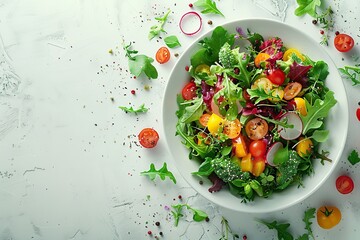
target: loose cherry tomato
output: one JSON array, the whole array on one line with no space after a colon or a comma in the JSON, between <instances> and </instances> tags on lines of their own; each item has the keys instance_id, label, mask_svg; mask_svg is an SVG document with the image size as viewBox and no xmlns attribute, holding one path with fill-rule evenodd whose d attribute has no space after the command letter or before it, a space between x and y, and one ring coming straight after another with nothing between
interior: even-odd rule
<instances>
[{"instance_id":1,"label":"loose cherry tomato","mask_svg":"<svg viewBox=\"0 0 360 240\"><path fill-rule=\"evenodd\" d=\"M241 129L242 127L240 122L239 119L235 119L234 121L230 121L226 120L224 122L223 133L229 137L231 139L233 139L240 135Z\"/></svg>"},{"instance_id":2,"label":"loose cherry tomato","mask_svg":"<svg viewBox=\"0 0 360 240\"><path fill-rule=\"evenodd\" d=\"M197 88L195 83L194 82L190 82L186 84L182 90L182 97L186 100L191 100L197 96L196 90Z\"/></svg>"},{"instance_id":3,"label":"loose cherry tomato","mask_svg":"<svg viewBox=\"0 0 360 240\"><path fill-rule=\"evenodd\" d=\"M354 44L354 39L350 36L346 34L338 34L334 39L334 44L336 49L341 52L347 52L351 50L353 48Z\"/></svg>"},{"instance_id":4,"label":"loose cherry tomato","mask_svg":"<svg viewBox=\"0 0 360 240\"><path fill-rule=\"evenodd\" d=\"M257 140L261 139L267 134L268 130L268 125L266 121L263 119L258 117L253 119L252 119L246 123L245 130L248 136L251 140Z\"/></svg>"},{"instance_id":5,"label":"loose cherry tomato","mask_svg":"<svg viewBox=\"0 0 360 240\"><path fill-rule=\"evenodd\" d=\"M169 61L170 57L170 52L168 48L166 47L161 47L156 53L156 58L157 62L160 62L158 63L163 64Z\"/></svg>"},{"instance_id":6,"label":"loose cherry tomato","mask_svg":"<svg viewBox=\"0 0 360 240\"><path fill-rule=\"evenodd\" d=\"M348 176L344 175L340 176L339 176L336 181L336 187L339 192L343 194L348 194L352 192L354 188L354 183L352 179Z\"/></svg>"},{"instance_id":7,"label":"loose cherry tomato","mask_svg":"<svg viewBox=\"0 0 360 240\"><path fill-rule=\"evenodd\" d=\"M273 84L281 86L284 82L286 77L284 72L280 69L270 69L267 74L267 77Z\"/></svg>"},{"instance_id":8,"label":"loose cherry tomato","mask_svg":"<svg viewBox=\"0 0 360 240\"><path fill-rule=\"evenodd\" d=\"M204 113L199 119L200 124L204 127L206 127L208 123L209 119L211 115L208 113Z\"/></svg>"},{"instance_id":9,"label":"loose cherry tomato","mask_svg":"<svg viewBox=\"0 0 360 240\"><path fill-rule=\"evenodd\" d=\"M286 100L290 100L294 98L299 94L302 89L302 85L300 83L296 82L292 82L287 84L284 90L284 99Z\"/></svg>"},{"instance_id":10,"label":"loose cherry tomato","mask_svg":"<svg viewBox=\"0 0 360 240\"><path fill-rule=\"evenodd\" d=\"M356 111L356 115L358 120L360 121L360 109L359 107Z\"/></svg>"},{"instance_id":11,"label":"loose cherry tomato","mask_svg":"<svg viewBox=\"0 0 360 240\"><path fill-rule=\"evenodd\" d=\"M333 206L321 206L317 211L317 221L320 227L324 228L325 229L329 229L335 226L340 222L341 218L341 213L339 209L337 207Z\"/></svg>"},{"instance_id":12,"label":"loose cherry tomato","mask_svg":"<svg viewBox=\"0 0 360 240\"><path fill-rule=\"evenodd\" d=\"M158 135L157 131L151 128L145 128L139 133L138 138L140 143L143 147L148 148L152 148L156 146L159 139L159 135Z\"/></svg>"},{"instance_id":13,"label":"loose cherry tomato","mask_svg":"<svg viewBox=\"0 0 360 240\"><path fill-rule=\"evenodd\" d=\"M261 157L265 156L267 144L266 143L264 140L255 140L251 142L249 146L249 150L253 157L258 158L256 157Z\"/></svg>"}]
</instances>

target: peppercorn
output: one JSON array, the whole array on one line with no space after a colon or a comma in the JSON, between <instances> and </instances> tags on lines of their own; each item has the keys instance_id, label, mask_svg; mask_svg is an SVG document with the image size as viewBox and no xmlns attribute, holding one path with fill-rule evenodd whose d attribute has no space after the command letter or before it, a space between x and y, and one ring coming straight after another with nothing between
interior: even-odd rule
<instances>
[{"instance_id":1,"label":"peppercorn","mask_svg":"<svg viewBox=\"0 0 360 240\"><path fill-rule=\"evenodd\" d=\"M192 8L193 6L193 4L191 3L189 3L189 7Z\"/></svg>"},{"instance_id":2,"label":"peppercorn","mask_svg":"<svg viewBox=\"0 0 360 240\"><path fill-rule=\"evenodd\" d=\"M315 26L317 24L317 20L315 18L313 21L312 19L312 22Z\"/></svg>"},{"instance_id":3,"label":"peppercorn","mask_svg":"<svg viewBox=\"0 0 360 240\"><path fill-rule=\"evenodd\" d=\"M214 23L210 20L208 20L208 24L211 25Z\"/></svg>"},{"instance_id":4,"label":"peppercorn","mask_svg":"<svg viewBox=\"0 0 360 240\"><path fill-rule=\"evenodd\" d=\"M339 35L340 33L341 32L337 31L336 30L335 35Z\"/></svg>"},{"instance_id":5,"label":"peppercorn","mask_svg":"<svg viewBox=\"0 0 360 240\"><path fill-rule=\"evenodd\" d=\"M160 222L156 221L158 222L155 222L156 227L157 226L160 226Z\"/></svg>"}]
</instances>

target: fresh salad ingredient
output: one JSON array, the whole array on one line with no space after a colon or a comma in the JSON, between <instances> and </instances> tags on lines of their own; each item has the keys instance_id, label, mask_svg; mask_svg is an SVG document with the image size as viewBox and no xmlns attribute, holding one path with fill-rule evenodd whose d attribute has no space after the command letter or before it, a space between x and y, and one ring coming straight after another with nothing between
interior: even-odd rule
<instances>
[{"instance_id":1,"label":"fresh salad ingredient","mask_svg":"<svg viewBox=\"0 0 360 240\"><path fill-rule=\"evenodd\" d=\"M313 173L313 161L328 159L323 150L319 150L321 143L327 140L329 133L325 128L324 121L330 110L336 103L333 93L325 86L325 80L328 74L328 65L322 61L314 61L304 54L294 48L289 52L280 37L265 38L258 33L253 33L248 30L247 36L232 34L222 27L216 27L210 36L199 41L201 47L190 57L189 78L177 98L179 108L176 113L178 117L177 134L184 139L184 144L190 151L189 157L198 159L200 163L199 170L192 174L202 177L207 177L213 182L221 182L217 186L227 185L233 194L241 197L244 202L254 200L255 197L268 197L275 192L282 191L293 184L301 184L302 178ZM286 62L283 57L287 51Z\"/></svg>"},{"instance_id":2,"label":"fresh salad ingredient","mask_svg":"<svg viewBox=\"0 0 360 240\"><path fill-rule=\"evenodd\" d=\"M155 176L159 176L161 180L165 180L166 176L176 184L176 179L172 173L167 168L167 164L164 162L162 167L156 171L155 166L152 162L148 171L144 171L140 173L143 176L147 176L152 180L153 180L157 177Z\"/></svg>"},{"instance_id":3,"label":"fresh salad ingredient","mask_svg":"<svg viewBox=\"0 0 360 240\"><path fill-rule=\"evenodd\" d=\"M148 110L149 109L145 107L145 104L141 104L138 108L128 107L123 106L119 106L120 109L127 113L132 113L136 114L141 113L146 113Z\"/></svg>"},{"instance_id":4,"label":"fresh salad ingredient","mask_svg":"<svg viewBox=\"0 0 360 240\"><path fill-rule=\"evenodd\" d=\"M196 12L192 11L186 13L181 17L179 25L180 29L185 35L189 35L189 36L193 35L197 33L201 30L202 26L202 19L200 15ZM197 24L194 24L194 20L196 23Z\"/></svg>"},{"instance_id":5,"label":"fresh salad ingredient","mask_svg":"<svg viewBox=\"0 0 360 240\"><path fill-rule=\"evenodd\" d=\"M333 206L321 206L317 211L317 219L318 225L322 228L326 229L330 229L336 226L341 220L341 212L337 207Z\"/></svg>"},{"instance_id":6,"label":"fresh salad ingredient","mask_svg":"<svg viewBox=\"0 0 360 240\"><path fill-rule=\"evenodd\" d=\"M158 63L163 64L169 61L170 59L170 54L171 56L169 49L166 47L161 47L161 49L160 47L156 53L156 60Z\"/></svg>"},{"instance_id":7,"label":"fresh salad ingredient","mask_svg":"<svg viewBox=\"0 0 360 240\"><path fill-rule=\"evenodd\" d=\"M350 36L346 34L339 34L335 36L334 41L334 45L337 50L341 52L347 52L351 50L354 46L354 39Z\"/></svg>"},{"instance_id":8,"label":"fresh salad ingredient","mask_svg":"<svg viewBox=\"0 0 360 240\"><path fill-rule=\"evenodd\" d=\"M348 157L348 161L353 165L354 165L360 162L360 159L359 154L357 150L353 149L349 155Z\"/></svg>"},{"instance_id":9,"label":"fresh salad ingredient","mask_svg":"<svg viewBox=\"0 0 360 240\"><path fill-rule=\"evenodd\" d=\"M174 210L175 211L171 211L175 220L175 226L179 226L178 225L180 218L184 216L182 212L183 207L187 208L189 210L193 213L193 220L197 222L200 222L208 218L208 216L204 211L197 209L194 208L187 204L179 204L175 205L172 205L172 207Z\"/></svg>"},{"instance_id":10,"label":"fresh salad ingredient","mask_svg":"<svg viewBox=\"0 0 360 240\"><path fill-rule=\"evenodd\" d=\"M166 45L170 48L174 48L180 46L181 46L181 45L178 39L175 35L170 35L172 36L168 36L164 38L164 41Z\"/></svg>"},{"instance_id":11,"label":"fresh salad ingredient","mask_svg":"<svg viewBox=\"0 0 360 240\"><path fill-rule=\"evenodd\" d=\"M158 77L158 73L155 67L152 65L153 59L145 55L134 55L132 54L137 54L139 52L136 50L132 50L131 47L131 43L128 45L124 46L123 50L124 49L126 53L126 57L128 57L128 64L131 75L132 74L137 77L138 77L143 73L145 73L147 77L152 78L150 79L155 79Z\"/></svg>"},{"instance_id":12,"label":"fresh salad ingredient","mask_svg":"<svg viewBox=\"0 0 360 240\"><path fill-rule=\"evenodd\" d=\"M208 14L210 13L217 14L224 16L217 7L215 2L211 0L198 0L193 4L197 7L202 8L201 13Z\"/></svg>"},{"instance_id":13,"label":"fresh salad ingredient","mask_svg":"<svg viewBox=\"0 0 360 240\"><path fill-rule=\"evenodd\" d=\"M354 183L351 177L350 177L346 175L340 175L336 180L336 187L338 191L342 194L348 194L352 192L354 188Z\"/></svg>"},{"instance_id":14,"label":"fresh salad ingredient","mask_svg":"<svg viewBox=\"0 0 360 240\"><path fill-rule=\"evenodd\" d=\"M162 32L166 33L166 32L163 27L166 22L171 11L172 10L168 10L168 11L164 16L160 17L155 17L155 21L156 19L158 22L158 24L154 25L150 28L150 31L148 35L148 39L150 40L157 36Z\"/></svg>"},{"instance_id":15,"label":"fresh salad ingredient","mask_svg":"<svg viewBox=\"0 0 360 240\"><path fill-rule=\"evenodd\" d=\"M138 136L139 142L143 147L148 148L153 148L156 146L159 139L159 135L158 135L157 131L152 128L144 128L139 134Z\"/></svg>"},{"instance_id":16,"label":"fresh salad ingredient","mask_svg":"<svg viewBox=\"0 0 360 240\"><path fill-rule=\"evenodd\" d=\"M301 16L307 14L315 18L317 15L316 8L321 6L321 0L296 0L298 5L298 6L295 10L295 15L297 16Z\"/></svg>"},{"instance_id":17,"label":"fresh salad ingredient","mask_svg":"<svg viewBox=\"0 0 360 240\"><path fill-rule=\"evenodd\" d=\"M360 120L360 109L359 107L356 111L356 116L359 122Z\"/></svg>"},{"instance_id":18,"label":"fresh salad ingredient","mask_svg":"<svg viewBox=\"0 0 360 240\"><path fill-rule=\"evenodd\" d=\"M320 23L320 29L321 27L320 34L322 35L320 44L328 46L329 45L328 40L329 42L329 32L334 29L333 28L334 25L333 14L334 13L331 7L329 6L326 10L322 10L321 13L316 15L316 22L319 23Z\"/></svg>"},{"instance_id":19,"label":"fresh salad ingredient","mask_svg":"<svg viewBox=\"0 0 360 240\"><path fill-rule=\"evenodd\" d=\"M358 85L360 85L360 64L358 64L354 66L344 66L343 68L339 68L340 73L346 78L351 80L353 84L352 84L353 86Z\"/></svg>"},{"instance_id":20,"label":"fresh salad ingredient","mask_svg":"<svg viewBox=\"0 0 360 240\"><path fill-rule=\"evenodd\" d=\"M222 216L221 223L221 238L218 240L227 240L231 239L229 237L231 234L232 238L233 239L239 239L239 235L233 232L229 225L228 220L223 217ZM245 240L247 239L245 235L243 238L243 240Z\"/></svg>"}]
</instances>

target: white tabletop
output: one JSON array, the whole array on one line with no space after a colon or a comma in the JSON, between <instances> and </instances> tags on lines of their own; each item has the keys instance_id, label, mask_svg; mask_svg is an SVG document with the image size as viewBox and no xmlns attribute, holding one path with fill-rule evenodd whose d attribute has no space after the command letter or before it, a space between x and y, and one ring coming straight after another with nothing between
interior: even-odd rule
<instances>
[{"instance_id":1,"label":"white tabletop","mask_svg":"<svg viewBox=\"0 0 360 240\"><path fill-rule=\"evenodd\" d=\"M317 41L321 40L320 28L312 24L312 18L308 15L301 17L294 16L297 1L273 0L231 1L216 1L218 7L226 17L202 13L203 29L196 36L184 36L178 26L180 17L186 12L200 9L188 7L190 1L102 0L77 1L73 0L0 0L0 114L0 239L8 240L37 239L153 239L219 239L221 235L221 217L227 219L233 231L241 237L245 234L249 240L268 239L277 239L275 232L258 223L257 218L291 223L290 231L296 237L304 232L303 213L309 207L317 208L325 204L337 205L342 212L342 219L339 225L330 230L321 229L314 218L312 226L316 239L355 239L359 234L360 212L359 165L352 166L346 159L352 149L360 150L359 138L360 124L355 115L360 100L359 87L353 86L349 80L343 79L348 96L350 120L348 138L340 163L325 184L309 198L289 209L264 215L232 212L214 205L195 192L183 179L171 161L162 137L161 103L169 73L177 61L176 52L180 55L197 37L218 25L235 19L256 18L266 18L279 20L297 27L309 34ZM359 55L360 25L359 15L360 2L353 0L331 2L335 21L334 29L330 33L330 46L318 45L326 50L338 67L355 64L352 56ZM158 79L150 80L143 76L135 79L129 72L122 44L132 42L133 47L142 53L153 57L157 49L164 44L159 37L149 41L147 37L150 27L156 23L154 17L163 15L168 9L172 10L164 27L169 35L176 35L183 46L172 50L171 61L163 65L153 62L159 73ZM209 221L193 222L191 214L184 210L185 216L176 228L169 207L178 203L187 203L195 208L204 210L209 216ZM168 162L168 167L174 174L177 180L176 186L170 181L151 181L146 177L140 176L140 172L149 169L150 162L160 167L163 162ZM138 145L137 134L145 127L152 127L159 132L160 140L155 149L144 149ZM332 43L335 31L349 33L357 44L350 53L344 54L337 51ZM336 191L334 180L341 174L349 174L355 182L355 190L350 195L342 195ZM136 115L124 113L118 106L138 106L144 103L149 109L148 113Z\"/></svg>"}]
</instances>

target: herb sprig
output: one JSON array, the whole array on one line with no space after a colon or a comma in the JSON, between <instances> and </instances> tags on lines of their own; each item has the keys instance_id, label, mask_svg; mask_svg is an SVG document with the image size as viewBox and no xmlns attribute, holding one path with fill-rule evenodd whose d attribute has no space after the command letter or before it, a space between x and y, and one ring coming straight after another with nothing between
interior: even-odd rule
<instances>
[{"instance_id":1,"label":"herb sprig","mask_svg":"<svg viewBox=\"0 0 360 240\"><path fill-rule=\"evenodd\" d=\"M155 17L155 21L156 19L158 22L158 24L151 26L150 31L148 35L148 39L150 40L157 36L162 32L166 32L163 27L166 22L168 18L169 13L170 15L171 10L169 10L164 16L160 17Z\"/></svg>"},{"instance_id":2,"label":"herb sprig","mask_svg":"<svg viewBox=\"0 0 360 240\"><path fill-rule=\"evenodd\" d=\"M155 176L159 176L161 180L165 180L166 176L167 177L174 182L175 185L176 183L176 179L173 174L173 173L168 170L167 167L167 165L164 161L162 168L161 168L158 170L155 169L155 166L152 162L148 171L144 171L139 174L143 176L147 176L152 180L153 180L157 177Z\"/></svg>"},{"instance_id":3,"label":"herb sprig","mask_svg":"<svg viewBox=\"0 0 360 240\"><path fill-rule=\"evenodd\" d=\"M178 225L180 218L184 216L182 212L183 207L185 207L193 213L193 220L197 222L200 222L208 218L208 216L204 211L197 209L194 208L187 204L179 204L175 205L172 205L172 208L175 210L170 212L173 214L175 221L175 226L179 226Z\"/></svg>"},{"instance_id":4,"label":"herb sprig","mask_svg":"<svg viewBox=\"0 0 360 240\"><path fill-rule=\"evenodd\" d=\"M339 68L340 73L346 78L351 80L353 84L352 84L353 86L360 85L360 64L356 64L355 66L344 66L343 68Z\"/></svg>"},{"instance_id":5,"label":"herb sprig","mask_svg":"<svg viewBox=\"0 0 360 240\"><path fill-rule=\"evenodd\" d=\"M139 113L146 113L148 110L149 109L145 107L145 104L140 105L137 109L136 107L136 109L132 107L119 106L120 109L127 113L133 113L137 115Z\"/></svg>"},{"instance_id":6,"label":"herb sprig","mask_svg":"<svg viewBox=\"0 0 360 240\"><path fill-rule=\"evenodd\" d=\"M221 223L221 234L222 234L220 239L218 240L229 240L229 236L231 235L233 240L238 239L239 239L239 235L235 233L232 232L232 230L229 225L228 220L223 217L222 216Z\"/></svg>"},{"instance_id":7,"label":"herb sprig","mask_svg":"<svg viewBox=\"0 0 360 240\"><path fill-rule=\"evenodd\" d=\"M360 159L359 154L354 148L349 155L348 157L348 161L353 165L354 165L360 162Z\"/></svg>"}]
</instances>

